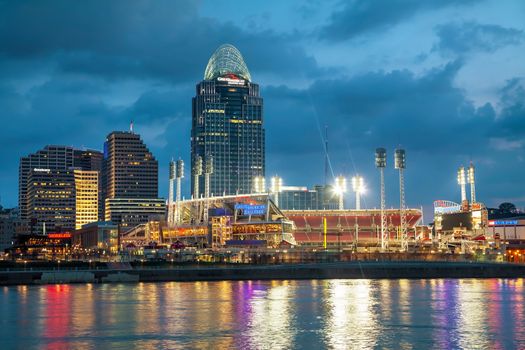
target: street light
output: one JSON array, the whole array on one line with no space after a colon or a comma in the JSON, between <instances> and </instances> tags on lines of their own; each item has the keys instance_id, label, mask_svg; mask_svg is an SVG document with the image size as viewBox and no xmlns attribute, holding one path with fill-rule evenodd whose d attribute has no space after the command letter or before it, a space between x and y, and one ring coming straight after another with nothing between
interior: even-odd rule
<instances>
[{"instance_id":1,"label":"street light","mask_svg":"<svg viewBox=\"0 0 525 350\"><path fill-rule=\"evenodd\" d=\"M346 178L342 176L339 176L335 178L335 185L334 190L337 195L338 195L339 199L339 210L343 210L344 208L344 203L343 198L344 194L347 190L347 185Z\"/></svg>"},{"instance_id":2,"label":"street light","mask_svg":"<svg viewBox=\"0 0 525 350\"><path fill-rule=\"evenodd\" d=\"M364 191L364 182L363 177L359 176L355 176L353 177L352 178L352 188L354 193L355 191L356 201L356 210L360 210L361 209L360 202L360 196Z\"/></svg>"}]
</instances>

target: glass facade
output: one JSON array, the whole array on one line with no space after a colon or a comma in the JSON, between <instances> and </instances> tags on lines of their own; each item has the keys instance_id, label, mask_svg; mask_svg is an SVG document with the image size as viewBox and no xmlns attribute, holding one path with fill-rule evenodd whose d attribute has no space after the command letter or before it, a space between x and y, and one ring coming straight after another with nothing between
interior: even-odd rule
<instances>
[{"instance_id":1,"label":"glass facade","mask_svg":"<svg viewBox=\"0 0 525 350\"><path fill-rule=\"evenodd\" d=\"M204 176L199 176L199 194L195 193L194 163L198 156L204 159L208 156L212 156L214 161L214 171L210 177L210 194L217 195L243 193L250 193L252 188L252 181L255 176L264 176L265 170L265 132L263 126L263 101L259 93L259 85L249 81L250 77L241 55L235 48L229 46L229 50L225 51L223 46L217 50L210 60L206 72L206 76L212 79L200 82L196 88L196 95L193 99L192 114L191 153L192 159L192 196L200 196L204 190ZM231 48L235 49L237 54L231 56ZM219 64L225 61L229 64ZM228 54L226 58L220 56Z\"/></svg>"}]
</instances>

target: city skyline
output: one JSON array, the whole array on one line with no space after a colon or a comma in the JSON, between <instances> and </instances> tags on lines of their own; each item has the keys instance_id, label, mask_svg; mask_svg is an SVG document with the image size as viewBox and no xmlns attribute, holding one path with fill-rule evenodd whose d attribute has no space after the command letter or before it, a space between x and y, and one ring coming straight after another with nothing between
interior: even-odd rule
<instances>
[{"instance_id":1,"label":"city skyline","mask_svg":"<svg viewBox=\"0 0 525 350\"><path fill-rule=\"evenodd\" d=\"M523 159L524 69L519 63L524 50L523 25L519 20L525 10L519 2L466 2L444 1L420 5L405 1L379 20L374 19L375 5L357 6L358 2L333 8L313 3L262 4L232 12L233 3L226 2L222 8L216 10L211 3L161 3L144 19L151 27L134 22L134 15L145 10L145 4L126 7L121 3L85 5L67 15L58 1L51 12L33 3L42 16L24 30L21 4L3 4L1 33L7 40L2 50L2 87L0 99L4 104L0 179L2 206L16 206L17 170L19 158L49 144L58 144L101 149L105 135L114 130L126 130L131 120L159 162L159 195L167 199L169 159L180 157L190 164L191 97L211 52L224 43L234 44L244 54L254 80L260 83L265 102L265 122L267 133L266 176L280 175L286 185L310 186L324 182L323 127L328 124L331 163L334 176L363 174L368 192L362 198L364 207L378 207L379 180L374 165L374 150L378 147L387 147L387 206L396 206L398 199L397 177L393 167L393 150L400 145L407 150L406 190L408 207L430 207L436 198L459 202L460 192L456 182L456 169L472 160L476 166L478 199L491 207L508 200L522 208L525 199L516 187L525 174ZM44 28L46 21L53 21L72 37L60 40ZM93 31L88 35L68 23L87 23L91 25L102 25L104 32ZM184 192L189 196L191 178L188 171L183 181ZM37 45L26 37L36 31L42 44ZM135 38L130 44L119 41L127 31ZM97 23L93 16L99 11L106 13ZM121 21L114 23L112 13L118 14ZM195 25L203 30L188 33ZM159 41L147 40L153 34ZM417 36L410 30L418 27ZM288 13L289 21L281 20Z\"/></svg>"}]
</instances>

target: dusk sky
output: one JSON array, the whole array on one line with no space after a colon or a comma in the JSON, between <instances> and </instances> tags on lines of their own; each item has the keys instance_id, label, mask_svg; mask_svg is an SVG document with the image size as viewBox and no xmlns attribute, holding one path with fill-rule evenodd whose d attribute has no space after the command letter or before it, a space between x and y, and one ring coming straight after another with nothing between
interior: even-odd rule
<instances>
[{"instance_id":1,"label":"dusk sky","mask_svg":"<svg viewBox=\"0 0 525 350\"><path fill-rule=\"evenodd\" d=\"M323 126L328 125L330 164L334 175L364 175L367 191L361 201L368 207L379 206L379 175L374 166L374 148L385 147L388 153L387 184L387 206L399 205L398 178L393 166L393 151L399 145L407 151L406 191L408 207L425 207L427 215L434 199L461 201L456 178L457 167L473 162L477 170L477 198L491 208L506 200L525 207L525 1L457 1L453 0L353 1L264 1L0 1L0 203L5 207L17 206L18 159L51 144L100 149L109 132L128 129L130 120L160 163L159 195L167 197L168 162L172 158L183 158L189 171L191 108L196 83L202 80L207 61L217 47L226 42L236 46L243 55L254 82L261 84L266 132L266 176L282 175L284 184L308 186L324 182ZM189 172L182 185L189 194ZM353 195L347 194L348 205L353 206Z\"/></svg>"}]
</instances>

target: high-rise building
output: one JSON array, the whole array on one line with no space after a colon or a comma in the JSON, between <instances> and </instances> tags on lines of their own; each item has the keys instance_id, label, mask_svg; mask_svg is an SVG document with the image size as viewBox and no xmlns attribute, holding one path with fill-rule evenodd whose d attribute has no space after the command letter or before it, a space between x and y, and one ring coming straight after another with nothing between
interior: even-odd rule
<instances>
[{"instance_id":1,"label":"high-rise building","mask_svg":"<svg viewBox=\"0 0 525 350\"><path fill-rule=\"evenodd\" d=\"M164 200L158 198L158 162L137 133L130 132L113 132L109 134L104 145L103 178L103 187L105 206L105 220L110 221L123 227L130 227L147 222L149 218L163 216L165 211L165 205Z\"/></svg>"},{"instance_id":2,"label":"high-rise building","mask_svg":"<svg viewBox=\"0 0 525 350\"><path fill-rule=\"evenodd\" d=\"M58 231L73 231L75 228L75 180L73 170L55 170L39 168L30 169L27 179L28 216L31 220L31 232L40 234Z\"/></svg>"},{"instance_id":3,"label":"high-rise building","mask_svg":"<svg viewBox=\"0 0 525 350\"><path fill-rule=\"evenodd\" d=\"M84 150L74 150L74 164L75 168L87 171L97 171L98 175L97 177L98 187L98 220L104 220L104 202L102 198L102 173L103 153L99 151L88 149Z\"/></svg>"},{"instance_id":4,"label":"high-rise building","mask_svg":"<svg viewBox=\"0 0 525 350\"><path fill-rule=\"evenodd\" d=\"M191 156L192 164L192 193L194 197L200 197L204 190L204 176L194 176L196 170L195 163L210 156L214 159L214 171L210 176L210 194L215 195L245 193L250 193L252 189L252 182L255 176L265 176L265 131L263 125L263 100L260 96L259 85L251 81L251 76L241 54L234 46L226 44L219 47L211 57L206 68L203 81L196 85L196 95L193 99L192 104ZM199 187L194 184L196 177L199 182ZM194 193L197 187L200 193Z\"/></svg>"},{"instance_id":5,"label":"high-rise building","mask_svg":"<svg viewBox=\"0 0 525 350\"><path fill-rule=\"evenodd\" d=\"M29 220L29 207L27 195L28 191L28 177L31 170L35 169L66 170L72 168L74 165L74 151L73 147L49 145L35 153L21 158L19 166L19 200L20 216L22 220Z\"/></svg>"},{"instance_id":6,"label":"high-rise building","mask_svg":"<svg viewBox=\"0 0 525 350\"><path fill-rule=\"evenodd\" d=\"M48 145L43 149L20 159L19 170L19 200L20 216L21 220L26 221L30 220L29 213L30 209L29 204L29 200L27 196L28 192L28 178L30 171L37 169L46 169L52 171L67 171L75 168L90 171L100 171L101 167L102 152L91 150L79 150L66 146ZM103 216L101 208L99 210L99 217Z\"/></svg>"},{"instance_id":7,"label":"high-rise building","mask_svg":"<svg viewBox=\"0 0 525 350\"><path fill-rule=\"evenodd\" d=\"M75 191L76 191L75 200L76 206L75 229L80 229L83 225L94 222L97 222L99 218L99 171L91 170L92 171L86 170L74 169Z\"/></svg>"},{"instance_id":8,"label":"high-rise building","mask_svg":"<svg viewBox=\"0 0 525 350\"><path fill-rule=\"evenodd\" d=\"M138 134L131 132L112 132L108 136L104 146L104 155L103 170L105 193L105 198L157 198L158 194L158 165L157 161L142 140Z\"/></svg>"}]
</instances>

